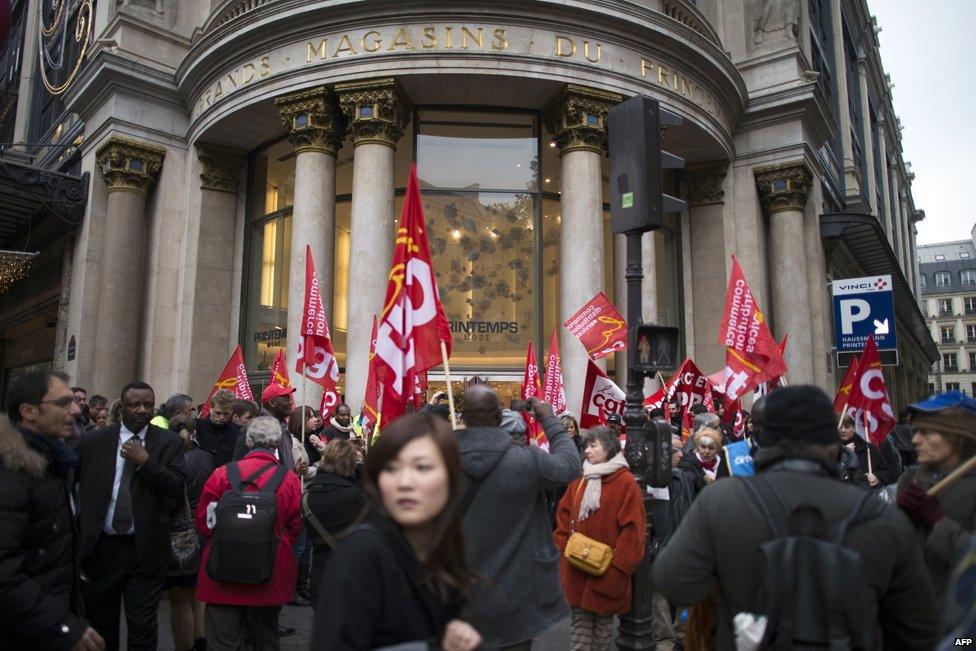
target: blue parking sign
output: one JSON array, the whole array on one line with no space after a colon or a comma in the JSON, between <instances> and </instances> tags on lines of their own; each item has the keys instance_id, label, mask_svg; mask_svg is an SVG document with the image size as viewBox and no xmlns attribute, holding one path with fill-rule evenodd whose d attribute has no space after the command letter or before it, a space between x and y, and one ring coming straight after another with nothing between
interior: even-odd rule
<instances>
[{"instance_id":1,"label":"blue parking sign","mask_svg":"<svg viewBox=\"0 0 976 651\"><path fill-rule=\"evenodd\" d=\"M869 336L873 335L879 350L891 350L897 347L891 275L876 276L838 280L833 281L832 286L836 349L841 352L861 352Z\"/></svg>"}]
</instances>

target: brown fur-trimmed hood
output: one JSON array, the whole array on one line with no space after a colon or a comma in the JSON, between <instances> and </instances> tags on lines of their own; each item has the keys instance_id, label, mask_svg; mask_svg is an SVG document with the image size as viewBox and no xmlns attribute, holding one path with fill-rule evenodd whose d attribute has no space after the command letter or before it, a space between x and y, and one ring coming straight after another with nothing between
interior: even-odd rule
<instances>
[{"instance_id":1,"label":"brown fur-trimmed hood","mask_svg":"<svg viewBox=\"0 0 976 651\"><path fill-rule=\"evenodd\" d=\"M43 477L48 463L44 455L29 446L23 436L12 423L6 415L0 417L0 465L11 471L22 472L38 478Z\"/></svg>"}]
</instances>

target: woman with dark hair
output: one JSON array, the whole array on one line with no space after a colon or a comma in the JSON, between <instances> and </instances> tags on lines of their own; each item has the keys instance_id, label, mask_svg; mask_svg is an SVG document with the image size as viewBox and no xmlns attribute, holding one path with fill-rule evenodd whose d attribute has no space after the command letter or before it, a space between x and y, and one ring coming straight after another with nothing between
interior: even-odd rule
<instances>
[{"instance_id":1,"label":"woman with dark hair","mask_svg":"<svg viewBox=\"0 0 976 651\"><path fill-rule=\"evenodd\" d=\"M846 482L865 489L876 489L898 481L897 469L890 466L875 444L866 441L857 434L854 421L850 414L845 413L841 418L839 429L841 444L851 450L857 458L858 466L853 468L846 465L841 468L841 479Z\"/></svg>"},{"instance_id":2,"label":"woman with dark hair","mask_svg":"<svg viewBox=\"0 0 976 651\"><path fill-rule=\"evenodd\" d=\"M364 522L351 528L338 545L325 571L315 616L312 647L339 651L367 649L413 642L451 651L471 651L481 646L481 637L472 626L460 619L461 608L473 577L465 564L463 535L458 510L462 472L457 442L447 421L424 414L411 414L390 423L368 453L362 484L371 508Z\"/></svg>"},{"instance_id":3,"label":"woman with dark hair","mask_svg":"<svg viewBox=\"0 0 976 651\"><path fill-rule=\"evenodd\" d=\"M558 507L555 542L561 552L565 552L570 537L576 532L611 547L613 554L611 565L602 576L594 576L575 568L562 556L560 563L560 574L566 598L572 608L571 649L575 651L608 651L612 642L614 615L626 613L631 608L631 577L645 554L646 517L641 492L622 453L618 436L607 428L600 427L584 434L586 460L583 465L583 477L571 482Z\"/></svg>"},{"instance_id":4,"label":"woman with dark hair","mask_svg":"<svg viewBox=\"0 0 976 651\"><path fill-rule=\"evenodd\" d=\"M319 464L318 472L307 487L302 500L303 513L311 542L313 546L311 586L313 604L317 603L320 585L324 570L337 544L336 539L362 511L367 499L356 481L356 471L359 450L356 444L349 440L335 439L326 446Z\"/></svg>"},{"instance_id":5,"label":"woman with dark hair","mask_svg":"<svg viewBox=\"0 0 976 651\"><path fill-rule=\"evenodd\" d=\"M323 422L317 410L308 406L301 406L294 409L289 416L287 424L289 432L292 436L293 446L293 455L296 460L303 459L308 468L304 476L306 480L311 479L316 474L321 453L319 447L314 443L322 432ZM305 419L304 448L301 444L302 440L302 419Z\"/></svg>"}]
</instances>

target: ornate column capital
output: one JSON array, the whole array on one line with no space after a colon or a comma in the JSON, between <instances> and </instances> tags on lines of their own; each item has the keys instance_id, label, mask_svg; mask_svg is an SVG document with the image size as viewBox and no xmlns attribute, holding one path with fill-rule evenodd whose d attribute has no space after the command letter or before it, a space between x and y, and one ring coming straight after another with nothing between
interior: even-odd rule
<instances>
[{"instance_id":1,"label":"ornate column capital","mask_svg":"<svg viewBox=\"0 0 976 651\"><path fill-rule=\"evenodd\" d=\"M354 140L354 146L371 143L384 145L395 148L411 118L412 105L396 78L348 82L336 85L340 107L349 124Z\"/></svg>"},{"instance_id":2,"label":"ornate column capital","mask_svg":"<svg viewBox=\"0 0 976 651\"><path fill-rule=\"evenodd\" d=\"M621 95L614 93L568 83L546 107L543 112L543 118L548 129L554 136L562 156L571 151L592 151L602 155L606 151L607 141L607 118L609 110L624 99Z\"/></svg>"},{"instance_id":3,"label":"ornate column capital","mask_svg":"<svg viewBox=\"0 0 976 651\"><path fill-rule=\"evenodd\" d=\"M345 132L345 124L337 105L334 92L323 86L290 94L275 98L275 104L278 108L283 125L289 129L289 138L293 145L296 153L307 151L317 151L336 157Z\"/></svg>"},{"instance_id":4,"label":"ornate column capital","mask_svg":"<svg viewBox=\"0 0 976 651\"><path fill-rule=\"evenodd\" d=\"M157 174L161 168L166 151L164 149L113 135L96 150L96 161L109 192L125 190L147 194Z\"/></svg>"},{"instance_id":5,"label":"ornate column capital","mask_svg":"<svg viewBox=\"0 0 976 651\"><path fill-rule=\"evenodd\" d=\"M687 199L689 207L723 203L724 199L724 192L722 185L728 170L729 163L722 161L711 162L691 165L686 168L682 176L687 185Z\"/></svg>"},{"instance_id":6,"label":"ornate column capital","mask_svg":"<svg viewBox=\"0 0 976 651\"><path fill-rule=\"evenodd\" d=\"M236 194L239 182L240 170L243 163L243 156L239 151L198 142L196 146L198 157L204 169L200 175L201 188L216 191Z\"/></svg>"},{"instance_id":7,"label":"ornate column capital","mask_svg":"<svg viewBox=\"0 0 976 651\"><path fill-rule=\"evenodd\" d=\"M757 168L753 170L762 204L769 214L791 210L803 210L806 203L808 194L811 189L813 177L805 162L801 161L794 161L789 163Z\"/></svg>"}]
</instances>

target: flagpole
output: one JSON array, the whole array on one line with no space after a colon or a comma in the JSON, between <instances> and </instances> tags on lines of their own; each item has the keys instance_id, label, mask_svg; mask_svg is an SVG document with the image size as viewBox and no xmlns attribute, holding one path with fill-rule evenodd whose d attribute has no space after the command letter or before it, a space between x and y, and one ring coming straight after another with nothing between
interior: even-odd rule
<instances>
[{"instance_id":1,"label":"flagpole","mask_svg":"<svg viewBox=\"0 0 976 651\"><path fill-rule=\"evenodd\" d=\"M844 417L847 412L848 404L849 403L845 402L839 417L837 428L839 430L842 425Z\"/></svg>"},{"instance_id":2,"label":"flagpole","mask_svg":"<svg viewBox=\"0 0 976 651\"><path fill-rule=\"evenodd\" d=\"M381 424L383 409L383 402L385 390L385 377L384 380L378 380L377 410L376 421L373 427L373 431L366 437L365 446L366 453L368 453L371 446L371 442L374 436L377 434Z\"/></svg>"},{"instance_id":3,"label":"flagpole","mask_svg":"<svg viewBox=\"0 0 976 651\"><path fill-rule=\"evenodd\" d=\"M974 456L927 490L926 495L934 497L941 493L947 487L976 467L976 456Z\"/></svg>"},{"instance_id":4,"label":"flagpole","mask_svg":"<svg viewBox=\"0 0 976 651\"><path fill-rule=\"evenodd\" d=\"M301 407L302 411L301 416L301 441L303 451L306 450L306 413L304 410L304 404L307 399L307 366L303 364L302 371L303 384L302 385L302 403ZM304 491L305 485L305 477L304 473L301 477L301 486Z\"/></svg>"},{"instance_id":5,"label":"flagpole","mask_svg":"<svg viewBox=\"0 0 976 651\"><path fill-rule=\"evenodd\" d=\"M444 340L440 340L440 346L445 373L449 406L452 428L457 429L456 413L451 376L446 343Z\"/></svg>"}]
</instances>

